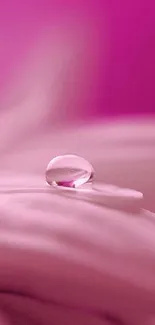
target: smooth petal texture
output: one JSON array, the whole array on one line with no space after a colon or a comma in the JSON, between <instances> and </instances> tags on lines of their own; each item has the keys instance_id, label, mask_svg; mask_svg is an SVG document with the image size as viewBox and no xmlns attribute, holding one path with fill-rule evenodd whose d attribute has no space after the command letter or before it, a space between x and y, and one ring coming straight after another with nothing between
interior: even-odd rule
<instances>
[{"instance_id":1,"label":"smooth petal texture","mask_svg":"<svg viewBox=\"0 0 155 325\"><path fill-rule=\"evenodd\" d=\"M153 185L152 176L155 170L154 141L154 122L141 119L136 121L120 121L116 123L100 123L74 129L63 129L38 135L33 134L31 141L27 140L23 145L17 143L16 150L2 155L1 164L1 185L0 210L1 218L0 241L0 301L2 311L9 315L11 324L57 324L61 323L70 324L134 324L147 324L154 312L155 287L154 283L155 263L154 214L143 210L139 214L129 213L108 209L102 206L66 197L53 191L46 191L45 178L45 166L53 156L69 152L83 156L92 163L96 171L96 180L122 186L126 186L143 191L146 197L142 208L148 208L155 212L154 205ZM83 140L79 142L79 133Z\"/></svg>"},{"instance_id":2,"label":"smooth petal texture","mask_svg":"<svg viewBox=\"0 0 155 325\"><path fill-rule=\"evenodd\" d=\"M90 1L90 13L84 1L41 1L22 2L17 0L16 3L6 0L0 10L1 43L0 114L0 308L0 324L7 325L74 325L149 325L153 320L155 312L155 216L154 183L155 167L155 119L139 118L116 121L101 121L93 125L76 126L77 119L90 115L137 112L154 112L154 90L154 2L141 6L138 2L124 1L118 5L117 1ZM45 178L45 170L48 163L54 156L68 153L80 155L89 160L94 167L96 181L136 189L144 193L144 200L140 214L116 210L82 200L76 200L46 189Z\"/></svg>"}]
</instances>

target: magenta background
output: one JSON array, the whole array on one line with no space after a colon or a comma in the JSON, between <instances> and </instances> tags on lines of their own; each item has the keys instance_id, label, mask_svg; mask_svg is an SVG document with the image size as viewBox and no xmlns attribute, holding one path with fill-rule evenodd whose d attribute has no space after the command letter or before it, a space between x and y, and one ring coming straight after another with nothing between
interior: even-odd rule
<instances>
[{"instance_id":1,"label":"magenta background","mask_svg":"<svg viewBox=\"0 0 155 325\"><path fill-rule=\"evenodd\" d=\"M16 75L16 67L23 66L27 60L27 56L35 40L39 38L42 31L45 25L51 26L56 23L59 27L59 33L63 35L65 29L66 39L68 30L72 30L74 39L74 30L85 30L84 39L86 46L78 68L78 74L73 72L72 77L66 72L66 81L70 80L73 87L71 91L69 85L59 97L63 98L59 102L60 110L66 100L69 104L71 108L66 107L67 114L67 118L81 118L109 114L107 115L133 113L153 113L155 104L155 1L151 0L144 1L134 0L101 0L81 1L75 0L65 1L30 0L26 1L14 0L15 1L7 0L0 5L0 97L7 97L7 89L11 87L14 83L14 79ZM81 96L81 89L85 89L84 90Z\"/></svg>"}]
</instances>

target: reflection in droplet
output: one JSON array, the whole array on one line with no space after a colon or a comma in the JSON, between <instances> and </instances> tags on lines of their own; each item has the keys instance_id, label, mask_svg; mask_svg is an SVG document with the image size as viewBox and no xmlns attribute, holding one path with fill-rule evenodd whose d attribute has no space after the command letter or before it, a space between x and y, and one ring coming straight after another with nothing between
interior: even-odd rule
<instances>
[{"instance_id":1,"label":"reflection in droplet","mask_svg":"<svg viewBox=\"0 0 155 325\"><path fill-rule=\"evenodd\" d=\"M46 171L46 181L49 185L56 186L61 186L65 187L76 188L88 182L92 182L93 176L94 174L93 169L91 165L88 161L81 157L74 155L65 155L61 156L58 156L52 159L48 165Z\"/></svg>"}]
</instances>

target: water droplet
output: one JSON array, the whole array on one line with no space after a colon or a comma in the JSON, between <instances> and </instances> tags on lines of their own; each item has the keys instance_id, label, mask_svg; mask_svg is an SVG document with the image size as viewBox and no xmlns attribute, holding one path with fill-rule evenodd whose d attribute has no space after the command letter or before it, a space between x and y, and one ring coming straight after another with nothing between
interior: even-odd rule
<instances>
[{"instance_id":1,"label":"water droplet","mask_svg":"<svg viewBox=\"0 0 155 325\"><path fill-rule=\"evenodd\" d=\"M90 183L92 182L94 173L91 165L88 161L81 157L74 155L64 155L62 156L58 156L52 159L48 165L46 171L46 181L49 185L56 186L60 186L72 188L76 188L86 183Z\"/></svg>"}]
</instances>

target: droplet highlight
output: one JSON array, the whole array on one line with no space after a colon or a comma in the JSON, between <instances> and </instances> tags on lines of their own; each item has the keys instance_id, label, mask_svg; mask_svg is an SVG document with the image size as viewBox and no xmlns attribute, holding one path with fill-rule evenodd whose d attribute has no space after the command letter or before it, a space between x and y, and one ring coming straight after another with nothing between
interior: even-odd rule
<instances>
[{"instance_id":1,"label":"droplet highlight","mask_svg":"<svg viewBox=\"0 0 155 325\"><path fill-rule=\"evenodd\" d=\"M72 188L77 188L87 183L91 183L93 180L94 173L92 165L86 160L84 158L74 155L65 155L61 156L58 156L52 159L49 163L46 170L46 182L51 186L58 186Z\"/></svg>"}]
</instances>

